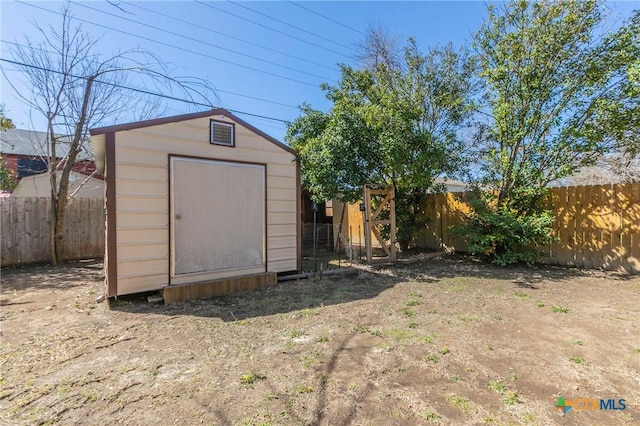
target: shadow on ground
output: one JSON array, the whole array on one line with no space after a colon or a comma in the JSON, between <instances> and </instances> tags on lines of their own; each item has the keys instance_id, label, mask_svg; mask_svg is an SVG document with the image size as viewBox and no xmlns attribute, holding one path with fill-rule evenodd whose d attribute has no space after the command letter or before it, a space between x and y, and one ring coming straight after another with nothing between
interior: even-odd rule
<instances>
[{"instance_id":1,"label":"shadow on ground","mask_svg":"<svg viewBox=\"0 0 640 426\"><path fill-rule=\"evenodd\" d=\"M587 271L574 268L547 266L524 266L502 267L491 265L468 256L436 254L415 255L401 260L395 265L378 265L367 270L354 268L352 272L345 275L325 276L322 280L314 279L282 282L270 288L233 295L180 303L167 306L147 303L146 294L123 297L110 300L110 306L113 310L136 313L152 313L170 315L191 315L207 317L218 317L225 321L233 321L256 317L281 314L328 305L343 304L358 300L374 298L386 290L402 282L413 281L424 283L436 283L446 279L458 278L497 279L510 282L517 288L537 289L536 284L544 280L560 282L588 274L600 273L596 271ZM624 280L626 276L622 274L613 278Z\"/></svg>"},{"instance_id":2,"label":"shadow on ground","mask_svg":"<svg viewBox=\"0 0 640 426\"><path fill-rule=\"evenodd\" d=\"M91 260L74 261L55 267L49 264L26 265L13 267L5 267L1 269L2 281L2 291L25 290L39 290L66 289L85 285L88 282L102 281L104 279L103 264L102 260L98 259L89 259Z\"/></svg>"},{"instance_id":3,"label":"shadow on ground","mask_svg":"<svg viewBox=\"0 0 640 426\"><path fill-rule=\"evenodd\" d=\"M146 294L121 297L109 301L111 309L119 311L152 313L171 315L190 315L220 318L225 321L242 320L248 318L280 314L323 306L341 304L364 299L371 299L400 282L400 278L389 277L380 273L355 270L339 275L326 276L321 280L317 278L282 282L272 287L238 294L173 304L167 306L147 303Z\"/></svg>"},{"instance_id":4,"label":"shadow on ground","mask_svg":"<svg viewBox=\"0 0 640 426\"><path fill-rule=\"evenodd\" d=\"M354 268L348 274L327 276L322 279L310 279L283 282L269 288L228 296L204 299L165 306L147 302L147 296L158 292L119 297L108 301L110 309L123 312L183 316L217 317L225 321L233 321L256 317L287 313L329 305L344 304L354 301L374 298L401 282L412 281L428 284L456 278L504 280L513 284L515 288L538 289L537 284L544 280L560 282L581 276L597 274L602 272L549 265L498 267L468 256L438 253L409 253L400 258L397 264L376 265L368 269ZM104 280L103 266L100 259L68 263L55 268L49 265L35 265L2 269L2 293L16 290L37 291L78 287ZM628 280L630 275L608 273L607 278L615 280ZM9 305L13 301L3 298L2 305Z\"/></svg>"}]
</instances>

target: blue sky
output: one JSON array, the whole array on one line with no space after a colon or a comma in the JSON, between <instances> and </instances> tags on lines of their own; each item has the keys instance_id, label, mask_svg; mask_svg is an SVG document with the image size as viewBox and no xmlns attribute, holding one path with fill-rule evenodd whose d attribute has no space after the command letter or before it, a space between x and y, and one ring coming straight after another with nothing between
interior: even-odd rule
<instances>
[{"instance_id":1,"label":"blue sky","mask_svg":"<svg viewBox=\"0 0 640 426\"><path fill-rule=\"evenodd\" d=\"M330 107L319 87L322 82L334 83L339 77L338 63L354 65L355 44L363 40L363 34L369 24L380 24L403 39L414 36L422 48L450 42L458 46L469 41L486 16L485 2L454 1L392 2L317 2L313 1L211 2L166 1L160 2L114 0L126 13L104 1L72 2L71 11L85 31L100 39L99 53L107 55L123 49L144 48L173 66L177 75L186 75L205 79L218 90L218 107L284 120L293 120L300 114L296 108L304 102L324 111ZM1 58L10 58L7 42L23 43L27 36L36 42L40 36L33 25L60 27L61 2L21 2L0 0ZM30 120L28 108L18 100L10 85L2 77L0 98L17 127L43 129L44 121L36 117ZM255 117L237 112L239 116L282 141L287 126L279 121ZM609 3L614 16L628 17L638 2ZM205 109L177 102L172 103L164 115L173 115ZM19 83L22 77L13 66L2 63L7 76L22 91L28 90Z\"/></svg>"}]
</instances>

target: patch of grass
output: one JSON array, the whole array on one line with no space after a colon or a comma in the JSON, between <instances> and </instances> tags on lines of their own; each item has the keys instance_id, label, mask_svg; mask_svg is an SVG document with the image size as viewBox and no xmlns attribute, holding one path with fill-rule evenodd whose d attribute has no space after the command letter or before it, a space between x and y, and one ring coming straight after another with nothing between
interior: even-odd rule
<instances>
[{"instance_id":1,"label":"patch of grass","mask_svg":"<svg viewBox=\"0 0 640 426\"><path fill-rule=\"evenodd\" d=\"M515 297L522 298L526 298L530 296L528 294L516 291L514 291L513 294Z\"/></svg>"},{"instance_id":2,"label":"patch of grass","mask_svg":"<svg viewBox=\"0 0 640 426\"><path fill-rule=\"evenodd\" d=\"M494 351L494 347L490 344L487 344L487 350L492 351Z\"/></svg>"},{"instance_id":3,"label":"patch of grass","mask_svg":"<svg viewBox=\"0 0 640 426\"><path fill-rule=\"evenodd\" d=\"M352 382L348 384L347 389L347 390L351 391L355 391L357 389L357 385L354 383Z\"/></svg>"},{"instance_id":4,"label":"patch of grass","mask_svg":"<svg viewBox=\"0 0 640 426\"><path fill-rule=\"evenodd\" d=\"M473 315L461 315L458 317L462 322L466 323L470 323L475 322L479 320L477 316Z\"/></svg>"},{"instance_id":5,"label":"patch of grass","mask_svg":"<svg viewBox=\"0 0 640 426\"><path fill-rule=\"evenodd\" d=\"M553 305L552 310L554 313L568 313L569 311L568 307L564 306L554 306Z\"/></svg>"},{"instance_id":6,"label":"patch of grass","mask_svg":"<svg viewBox=\"0 0 640 426\"><path fill-rule=\"evenodd\" d=\"M296 388L296 392L299 394L312 393L313 391L313 387L309 385L305 386L299 386Z\"/></svg>"},{"instance_id":7,"label":"patch of grass","mask_svg":"<svg viewBox=\"0 0 640 426\"><path fill-rule=\"evenodd\" d=\"M438 424L440 423L441 417L436 411L432 410L426 410L422 415L422 416L428 423L433 424Z\"/></svg>"},{"instance_id":8,"label":"patch of grass","mask_svg":"<svg viewBox=\"0 0 640 426\"><path fill-rule=\"evenodd\" d=\"M408 325L408 328L412 329L416 329L418 326L418 324L414 322L410 322Z\"/></svg>"},{"instance_id":9,"label":"patch of grass","mask_svg":"<svg viewBox=\"0 0 640 426\"><path fill-rule=\"evenodd\" d=\"M450 348L449 350L448 346L445 346L439 350L440 354L445 355L450 353Z\"/></svg>"},{"instance_id":10,"label":"patch of grass","mask_svg":"<svg viewBox=\"0 0 640 426\"><path fill-rule=\"evenodd\" d=\"M540 301L536 301L535 304L537 307L541 308L545 306L545 304L544 303Z\"/></svg>"},{"instance_id":11,"label":"patch of grass","mask_svg":"<svg viewBox=\"0 0 640 426\"><path fill-rule=\"evenodd\" d=\"M276 393L271 392L267 392L263 397L263 401L270 401L279 399L279 398Z\"/></svg>"},{"instance_id":12,"label":"patch of grass","mask_svg":"<svg viewBox=\"0 0 640 426\"><path fill-rule=\"evenodd\" d=\"M327 342L329 341L329 339L328 335L324 334L320 336L319 336L317 340L316 340L318 343Z\"/></svg>"},{"instance_id":13,"label":"patch of grass","mask_svg":"<svg viewBox=\"0 0 640 426\"><path fill-rule=\"evenodd\" d=\"M399 329L391 328L392 329L387 329L384 333L386 336L393 337L400 341L403 340L409 339L413 337L413 335L410 331Z\"/></svg>"},{"instance_id":14,"label":"patch of grass","mask_svg":"<svg viewBox=\"0 0 640 426\"><path fill-rule=\"evenodd\" d=\"M536 424L536 420L534 415L530 413L525 413L522 417L523 424L530 425Z\"/></svg>"},{"instance_id":15,"label":"patch of grass","mask_svg":"<svg viewBox=\"0 0 640 426\"><path fill-rule=\"evenodd\" d=\"M458 383L461 379L461 377L457 375L453 375L448 379L453 383Z\"/></svg>"},{"instance_id":16,"label":"patch of grass","mask_svg":"<svg viewBox=\"0 0 640 426\"><path fill-rule=\"evenodd\" d=\"M313 348L307 353L303 355L300 359L304 367L310 367L320 362L319 358L321 354L321 350L317 349L318 348Z\"/></svg>"},{"instance_id":17,"label":"patch of grass","mask_svg":"<svg viewBox=\"0 0 640 426\"><path fill-rule=\"evenodd\" d=\"M296 329L292 329L286 334L291 338L296 338L301 337L306 335L306 333L304 331Z\"/></svg>"},{"instance_id":18,"label":"patch of grass","mask_svg":"<svg viewBox=\"0 0 640 426\"><path fill-rule=\"evenodd\" d=\"M435 340L437 336L435 334L431 334L424 337L421 339L426 343L431 343Z\"/></svg>"},{"instance_id":19,"label":"patch of grass","mask_svg":"<svg viewBox=\"0 0 640 426\"><path fill-rule=\"evenodd\" d=\"M577 345L582 346L583 344L583 342L581 340L571 339L570 338L569 343L573 345Z\"/></svg>"},{"instance_id":20,"label":"patch of grass","mask_svg":"<svg viewBox=\"0 0 640 426\"><path fill-rule=\"evenodd\" d=\"M315 376L321 383L326 384L329 380L329 375L325 373L319 373Z\"/></svg>"},{"instance_id":21,"label":"patch of grass","mask_svg":"<svg viewBox=\"0 0 640 426\"><path fill-rule=\"evenodd\" d=\"M502 395L507 390L507 386L502 382L498 380L494 380L496 381L491 381L487 383L487 387L492 390Z\"/></svg>"},{"instance_id":22,"label":"patch of grass","mask_svg":"<svg viewBox=\"0 0 640 426\"><path fill-rule=\"evenodd\" d=\"M407 296L414 297L422 297L422 294L418 292L412 292Z\"/></svg>"},{"instance_id":23,"label":"patch of grass","mask_svg":"<svg viewBox=\"0 0 640 426\"><path fill-rule=\"evenodd\" d=\"M367 326L362 324L359 324L355 326L354 332L358 334L364 334L369 332L370 331L368 327Z\"/></svg>"},{"instance_id":24,"label":"patch of grass","mask_svg":"<svg viewBox=\"0 0 640 426\"><path fill-rule=\"evenodd\" d=\"M430 309L426 312L430 314L435 314L437 313L436 309L432 309L434 308Z\"/></svg>"},{"instance_id":25,"label":"patch of grass","mask_svg":"<svg viewBox=\"0 0 640 426\"><path fill-rule=\"evenodd\" d=\"M571 356L570 355L569 360L577 364L584 365L588 365L588 363L584 358L577 356Z\"/></svg>"},{"instance_id":26,"label":"patch of grass","mask_svg":"<svg viewBox=\"0 0 640 426\"><path fill-rule=\"evenodd\" d=\"M406 306L418 306L422 304L422 302L418 300L411 300L406 303Z\"/></svg>"},{"instance_id":27,"label":"patch of grass","mask_svg":"<svg viewBox=\"0 0 640 426\"><path fill-rule=\"evenodd\" d=\"M510 391L506 391L505 396L502 400L503 403L508 406L511 406L521 402L517 393L509 390Z\"/></svg>"},{"instance_id":28,"label":"patch of grass","mask_svg":"<svg viewBox=\"0 0 640 426\"><path fill-rule=\"evenodd\" d=\"M378 337L382 337L384 334L384 333L383 329L379 328L375 328L371 330L370 333L371 334Z\"/></svg>"},{"instance_id":29,"label":"patch of grass","mask_svg":"<svg viewBox=\"0 0 640 426\"><path fill-rule=\"evenodd\" d=\"M382 350L387 352L391 350L393 348L393 344L390 342L386 342L382 342L375 346Z\"/></svg>"},{"instance_id":30,"label":"patch of grass","mask_svg":"<svg viewBox=\"0 0 640 426\"><path fill-rule=\"evenodd\" d=\"M513 372L513 371L509 373L509 375L510 379L514 381L518 379L518 377L515 372Z\"/></svg>"},{"instance_id":31,"label":"patch of grass","mask_svg":"<svg viewBox=\"0 0 640 426\"><path fill-rule=\"evenodd\" d=\"M435 353L430 353L425 356L425 360L435 363L439 362L439 358L437 354Z\"/></svg>"},{"instance_id":32,"label":"patch of grass","mask_svg":"<svg viewBox=\"0 0 640 426\"><path fill-rule=\"evenodd\" d=\"M89 391L84 391L80 394L89 402L93 402L97 401L98 397L98 395L97 391L91 390L87 390Z\"/></svg>"},{"instance_id":33,"label":"patch of grass","mask_svg":"<svg viewBox=\"0 0 640 426\"><path fill-rule=\"evenodd\" d=\"M498 421L495 418L489 415L486 415L482 417L482 422L486 424L494 424Z\"/></svg>"},{"instance_id":34,"label":"patch of grass","mask_svg":"<svg viewBox=\"0 0 640 426\"><path fill-rule=\"evenodd\" d=\"M456 284L451 287L452 292L453 291L458 292L466 291L468 288L468 286L464 284Z\"/></svg>"},{"instance_id":35,"label":"patch of grass","mask_svg":"<svg viewBox=\"0 0 640 426\"><path fill-rule=\"evenodd\" d=\"M320 315L318 314L320 313L315 310L305 309L301 311L301 316L304 317L313 316Z\"/></svg>"},{"instance_id":36,"label":"patch of grass","mask_svg":"<svg viewBox=\"0 0 640 426\"><path fill-rule=\"evenodd\" d=\"M409 317L413 317L416 315L416 311L413 310L407 307L406 307L402 309L402 312L405 316Z\"/></svg>"},{"instance_id":37,"label":"patch of grass","mask_svg":"<svg viewBox=\"0 0 640 426\"><path fill-rule=\"evenodd\" d=\"M58 390L58 394L60 397L64 397L68 394L71 389L68 385L61 385L63 386L59 386L57 390Z\"/></svg>"},{"instance_id":38,"label":"patch of grass","mask_svg":"<svg viewBox=\"0 0 640 426\"><path fill-rule=\"evenodd\" d=\"M240 380L240 383L244 385L251 385L258 381L259 380L265 380L266 376L260 373L254 371L243 374Z\"/></svg>"},{"instance_id":39,"label":"patch of grass","mask_svg":"<svg viewBox=\"0 0 640 426\"><path fill-rule=\"evenodd\" d=\"M460 409L463 413L468 414L470 410L470 403L469 399L461 395L451 394L452 395L447 395L446 399L452 407Z\"/></svg>"}]
</instances>

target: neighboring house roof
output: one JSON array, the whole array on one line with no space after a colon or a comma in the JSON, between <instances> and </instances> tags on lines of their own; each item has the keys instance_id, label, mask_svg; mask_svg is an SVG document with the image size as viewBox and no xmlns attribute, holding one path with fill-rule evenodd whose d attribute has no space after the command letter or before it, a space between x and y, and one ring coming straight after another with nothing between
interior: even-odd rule
<instances>
[{"instance_id":1,"label":"neighboring house roof","mask_svg":"<svg viewBox=\"0 0 640 426\"><path fill-rule=\"evenodd\" d=\"M446 188L446 192L462 192L466 191L470 186L466 183L458 180L447 178L438 177L434 180L433 184L439 186L443 186Z\"/></svg>"},{"instance_id":2,"label":"neighboring house roof","mask_svg":"<svg viewBox=\"0 0 640 426\"><path fill-rule=\"evenodd\" d=\"M8 154L28 156L34 157L39 156L48 156L48 141L46 132L35 131L23 129L8 129L0 132L0 151L4 154ZM64 157L69 153L70 138L65 136L60 138L59 142L56 146L56 155L59 159ZM91 158L90 143L85 143L77 158L80 159L87 159Z\"/></svg>"},{"instance_id":3,"label":"neighboring house roof","mask_svg":"<svg viewBox=\"0 0 640 426\"><path fill-rule=\"evenodd\" d=\"M46 155L47 151L46 141L47 137L47 133L22 129L10 129L0 132L0 151L5 154L9 154L31 156L35 156ZM65 153L68 152L68 148L66 149Z\"/></svg>"},{"instance_id":4,"label":"neighboring house roof","mask_svg":"<svg viewBox=\"0 0 640 426\"><path fill-rule=\"evenodd\" d=\"M607 159L594 166L582 167L577 172L570 176L565 177L552 182L547 186L551 187L578 186L616 184L628 182L640 181L640 159L632 160L624 164L614 159Z\"/></svg>"}]
</instances>

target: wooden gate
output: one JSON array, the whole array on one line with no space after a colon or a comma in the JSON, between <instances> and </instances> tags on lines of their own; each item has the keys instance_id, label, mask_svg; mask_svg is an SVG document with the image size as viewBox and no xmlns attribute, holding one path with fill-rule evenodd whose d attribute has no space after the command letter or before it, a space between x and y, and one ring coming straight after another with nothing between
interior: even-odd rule
<instances>
[{"instance_id":1,"label":"wooden gate","mask_svg":"<svg viewBox=\"0 0 640 426\"><path fill-rule=\"evenodd\" d=\"M396 229L395 206L395 193L393 187L386 189L373 189L368 185L364 185L365 231L365 243L366 247L367 263L371 263L373 259L372 240L372 235L378 240L383 250L387 255L390 261L396 262ZM390 225L390 241L388 242L381 237L380 230L376 227L379 225ZM372 197L382 197L376 209L372 211ZM380 219L380 215L388 205L389 211L389 219Z\"/></svg>"}]
</instances>

